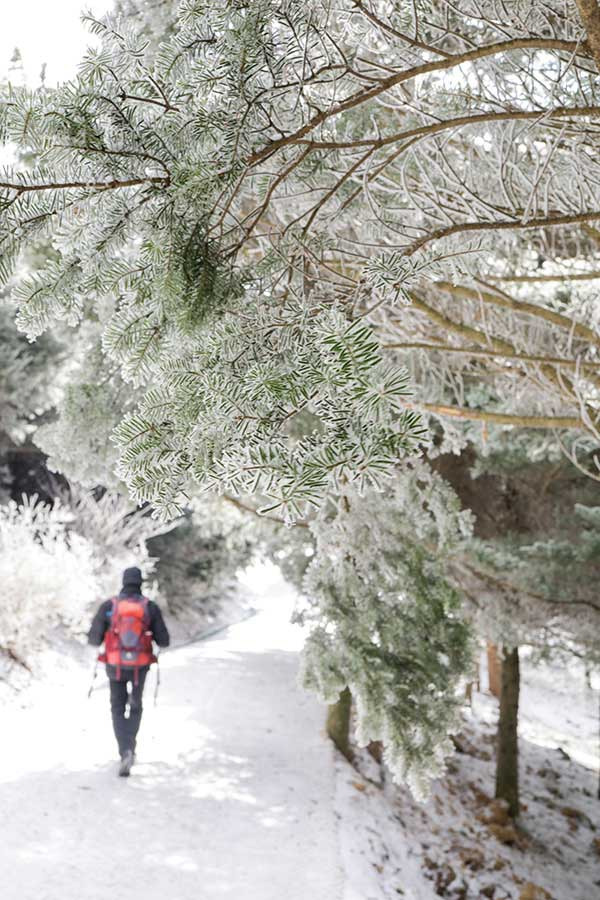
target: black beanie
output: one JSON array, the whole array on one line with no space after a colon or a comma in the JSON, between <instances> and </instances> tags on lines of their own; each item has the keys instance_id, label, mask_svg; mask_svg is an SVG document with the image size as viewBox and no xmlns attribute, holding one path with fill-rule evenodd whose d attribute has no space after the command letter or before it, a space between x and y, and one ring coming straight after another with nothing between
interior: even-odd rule
<instances>
[{"instance_id":1,"label":"black beanie","mask_svg":"<svg viewBox=\"0 0 600 900\"><path fill-rule=\"evenodd\" d=\"M123 575L123 586L135 587L140 588L142 581L142 575L141 570L137 567L131 567L124 570Z\"/></svg>"}]
</instances>

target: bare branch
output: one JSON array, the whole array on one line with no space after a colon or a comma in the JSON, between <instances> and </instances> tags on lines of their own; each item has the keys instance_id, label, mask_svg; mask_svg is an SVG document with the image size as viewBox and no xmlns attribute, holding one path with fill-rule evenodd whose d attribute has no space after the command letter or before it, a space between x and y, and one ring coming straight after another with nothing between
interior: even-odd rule
<instances>
[{"instance_id":1,"label":"bare branch","mask_svg":"<svg viewBox=\"0 0 600 900\"><path fill-rule=\"evenodd\" d=\"M531 275L513 276L501 276L495 277L489 276L493 282L524 283L542 283L562 281L587 281L600 279L600 271L594 271L585 273L571 273L567 272L559 274Z\"/></svg>"},{"instance_id":2,"label":"bare branch","mask_svg":"<svg viewBox=\"0 0 600 900\"><path fill-rule=\"evenodd\" d=\"M572 370L583 369L600 369L600 362L582 362L578 360L568 359L560 357L538 356L524 354L498 351L487 349L458 347L445 344L435 344L419 342L399 342L397 343L388 343L381 345L388 349L420 349L445 353L461 354L466 356L478 358L498 358L527 363L539 363L567 368Z\"/></svg>"},{"instance_id":3,"label":"bare branch","mask_svg":"<svg viewBox=\"0 0 600 900\"><path fill-rule=\"evenodd\" d=\"M546 429L575 429L580 430L584 428L584 423L580 418L568 416L535 416L499 413L494 412L439 404L423 403L414 405L408 404L409 408L424 409L438 416L468 420L481 421L493 424Z\"/></svg>"},{"instance_id":4,"label":"bare branch","mask_svg":"<svg viewBox=\"0 0 600 900\"><path fill-rule=\"evenodd\" d=\"M518 38L473 49L444 59L430 62L396 73L370 87L364 88L317 114L297 131L271 142L251 155L246 162L251 167L265 159L284 146L297 142L330 118L369 101L396 86L429 73L439 71L447 71L469 62L517 50L554 50L572 54L587 55L583 46L578 42L547 38Z\"/></svg>"},{"instance_id":5,"label":"bare branch","mask_svg":"<svg viewBox=\"0 0 600 900\"><path fill-rule=\"evenodd\" d=\"M447 330L474 341L479 344L490 347L494 349L505 353L512 354L516 352L514 346L504 340L496 338L462 323L458 323L439 312L427 304L413 293L411 293L410 298L412 307L422 312L432 321L439 325L442 329Z\"/></svg>"},{"instance_id":6,"label":"bare branch","mask_svg":"<svg viewBox=\"0 0 600 900\"><path fill-rule=\"evenodd\" d=\"M589 222L589 220L600 219L600 210L591 210L578 213L561 214L557 212L548 216L532 218L524 223L520 217L523 211L519 210L512 213L514 219L505 221L481 221L457 223L452 225L426 234L411 243L402 251L404 255L408 256L413 254L422 247L433 242L455 234L479 231L518 230L523 230Z\"/></svg>"},{"instance_id":7,"label":"bare branch","mask_svg":"<svg viewBox=\"0 0 600 900\"><path fill-rule=\"evenodd\" d=\"M368 146L379 148L413 138L430 136L457 128L487 123L518 120L529 120L538 121L542 124L547 124L553 119L587 117L600 114L600 106L587 106L585 107L559 107L549 110L536 110L528 111L516 109L493 113L492 112L475 115L467 115L432 123L412 129L378 138L366 138L349 141L340 141L300 140L296 143L306 144L315 149L347 149Z\"/></svg>"},{"instance_id":8,"label":"bare branch","mask_svg":"<svg viewBox=\"0 0 600 900\"><path fill-rule=\"evenodd\" d=\"M25 184L0 182L0 189L13 190L17 196L31 192L41 192L49 190L74 189L85 189L101 191L125 188L147 184L161 184L167 186L170 182L170 176L149 176L141 178L134 178L123 180L114 179L107 182L61 182L42 184Z\"/></svg>"},{"instance_id":9,"label":"bare branch","mask_svg":"<svg viewBox=\"0 0 600 900\"><path fill-rule=\"evenodd\" d=\"M238 499L228 494L222 494L223 499L242 511L254 515L262 521L265 520L272 522L279 525L290 526L284 520L278 517L260 514L257 509L243 503ZM300 527L307 528L309 527L307 522L300 520L301 521L294 522L292 527Z\"/></svg>"},{"instance_id":10,"label":"bare branch","mask_svg":"<svg viewBox=\"0 0 600 900\"><path fill-rule=\"evenodd\" d=\"M441 281L435 283L439 288L455 296L481 301L539 318L558 326L600 347L600 335L587 326L561 314L541 306L514 298L492 285L487 286L488 290L468 287Z\"/></svg>"}]
</instances>

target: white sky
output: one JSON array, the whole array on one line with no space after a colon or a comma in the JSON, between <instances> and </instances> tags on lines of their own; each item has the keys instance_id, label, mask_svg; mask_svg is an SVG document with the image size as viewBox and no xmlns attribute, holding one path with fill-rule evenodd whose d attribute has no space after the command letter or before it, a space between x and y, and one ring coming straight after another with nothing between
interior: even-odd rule
<instances>
[{"instance_id":1,"label":"white sky","mask_svg":"<svg viewBox=\"0 0 600 900\"><path fill-rule=\"evenodd\" d=\"M51 85L74 76L79 62L88 46L96 42L86 30L80 20L81 10L86 9L98 16L112 7L112 0L0 0L0 78L7 74L15 46L20 49L28 83L32 85L38 84L40 71L43 63L47 63L46 84Z\"/></svg>"}]
</instances>

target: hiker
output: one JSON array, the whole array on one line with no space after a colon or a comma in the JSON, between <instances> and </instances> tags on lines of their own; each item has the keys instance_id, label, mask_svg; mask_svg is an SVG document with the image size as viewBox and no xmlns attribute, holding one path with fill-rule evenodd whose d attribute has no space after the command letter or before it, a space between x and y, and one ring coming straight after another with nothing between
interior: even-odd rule
<instances>
[{"instance_id":1,"label":"hiker","mask_svg":"<svg viewBox=\"0 0 600 900\"><path fill-rule=\"evenodd\" d=\"M150 666L156 659L153 653L153 640L161 649L169 645L170 637L158 605L141 594L142 574L139 568L131 567L124 571L122 588L119 594L101 604L92 622L88 635L88 644L98 647L105 642L105 651L98 656L98 660L106 663L106 671L109 679L112 720L121 760L119 776L128 776L134 761L136 741L142 714L142 697L145 679Z\"/></svg>"}]
</instances>

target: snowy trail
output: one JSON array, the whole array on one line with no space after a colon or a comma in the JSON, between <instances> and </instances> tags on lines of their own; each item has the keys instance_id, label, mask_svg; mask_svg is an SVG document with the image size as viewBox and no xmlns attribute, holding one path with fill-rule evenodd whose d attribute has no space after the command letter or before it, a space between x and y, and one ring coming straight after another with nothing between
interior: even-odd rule
<instances>
[{"instance_id":1,"label":"snowy trail","mask_svg":"<svg viewBox=\"0 0 600 900\"><path fill-rule=\"evenodd\" d=\"M209 641L171 652L164 658L159 706L152 708L154 677L150 675L139 742L139 761L130 779L118 779L106 689L100 689L86 702L86 684L69 682L59 693L40 688L28 708L3 710L0 780L0 896L5 900L123 900L131 895L149 900L207 900L235 897L241 900L336 900L344 894L334 807L335 777L332 749L323 734L323 708L296 686L299 635L288 623L290 598L281 594L257 616Z\"/></svg>"}]
</instances>

